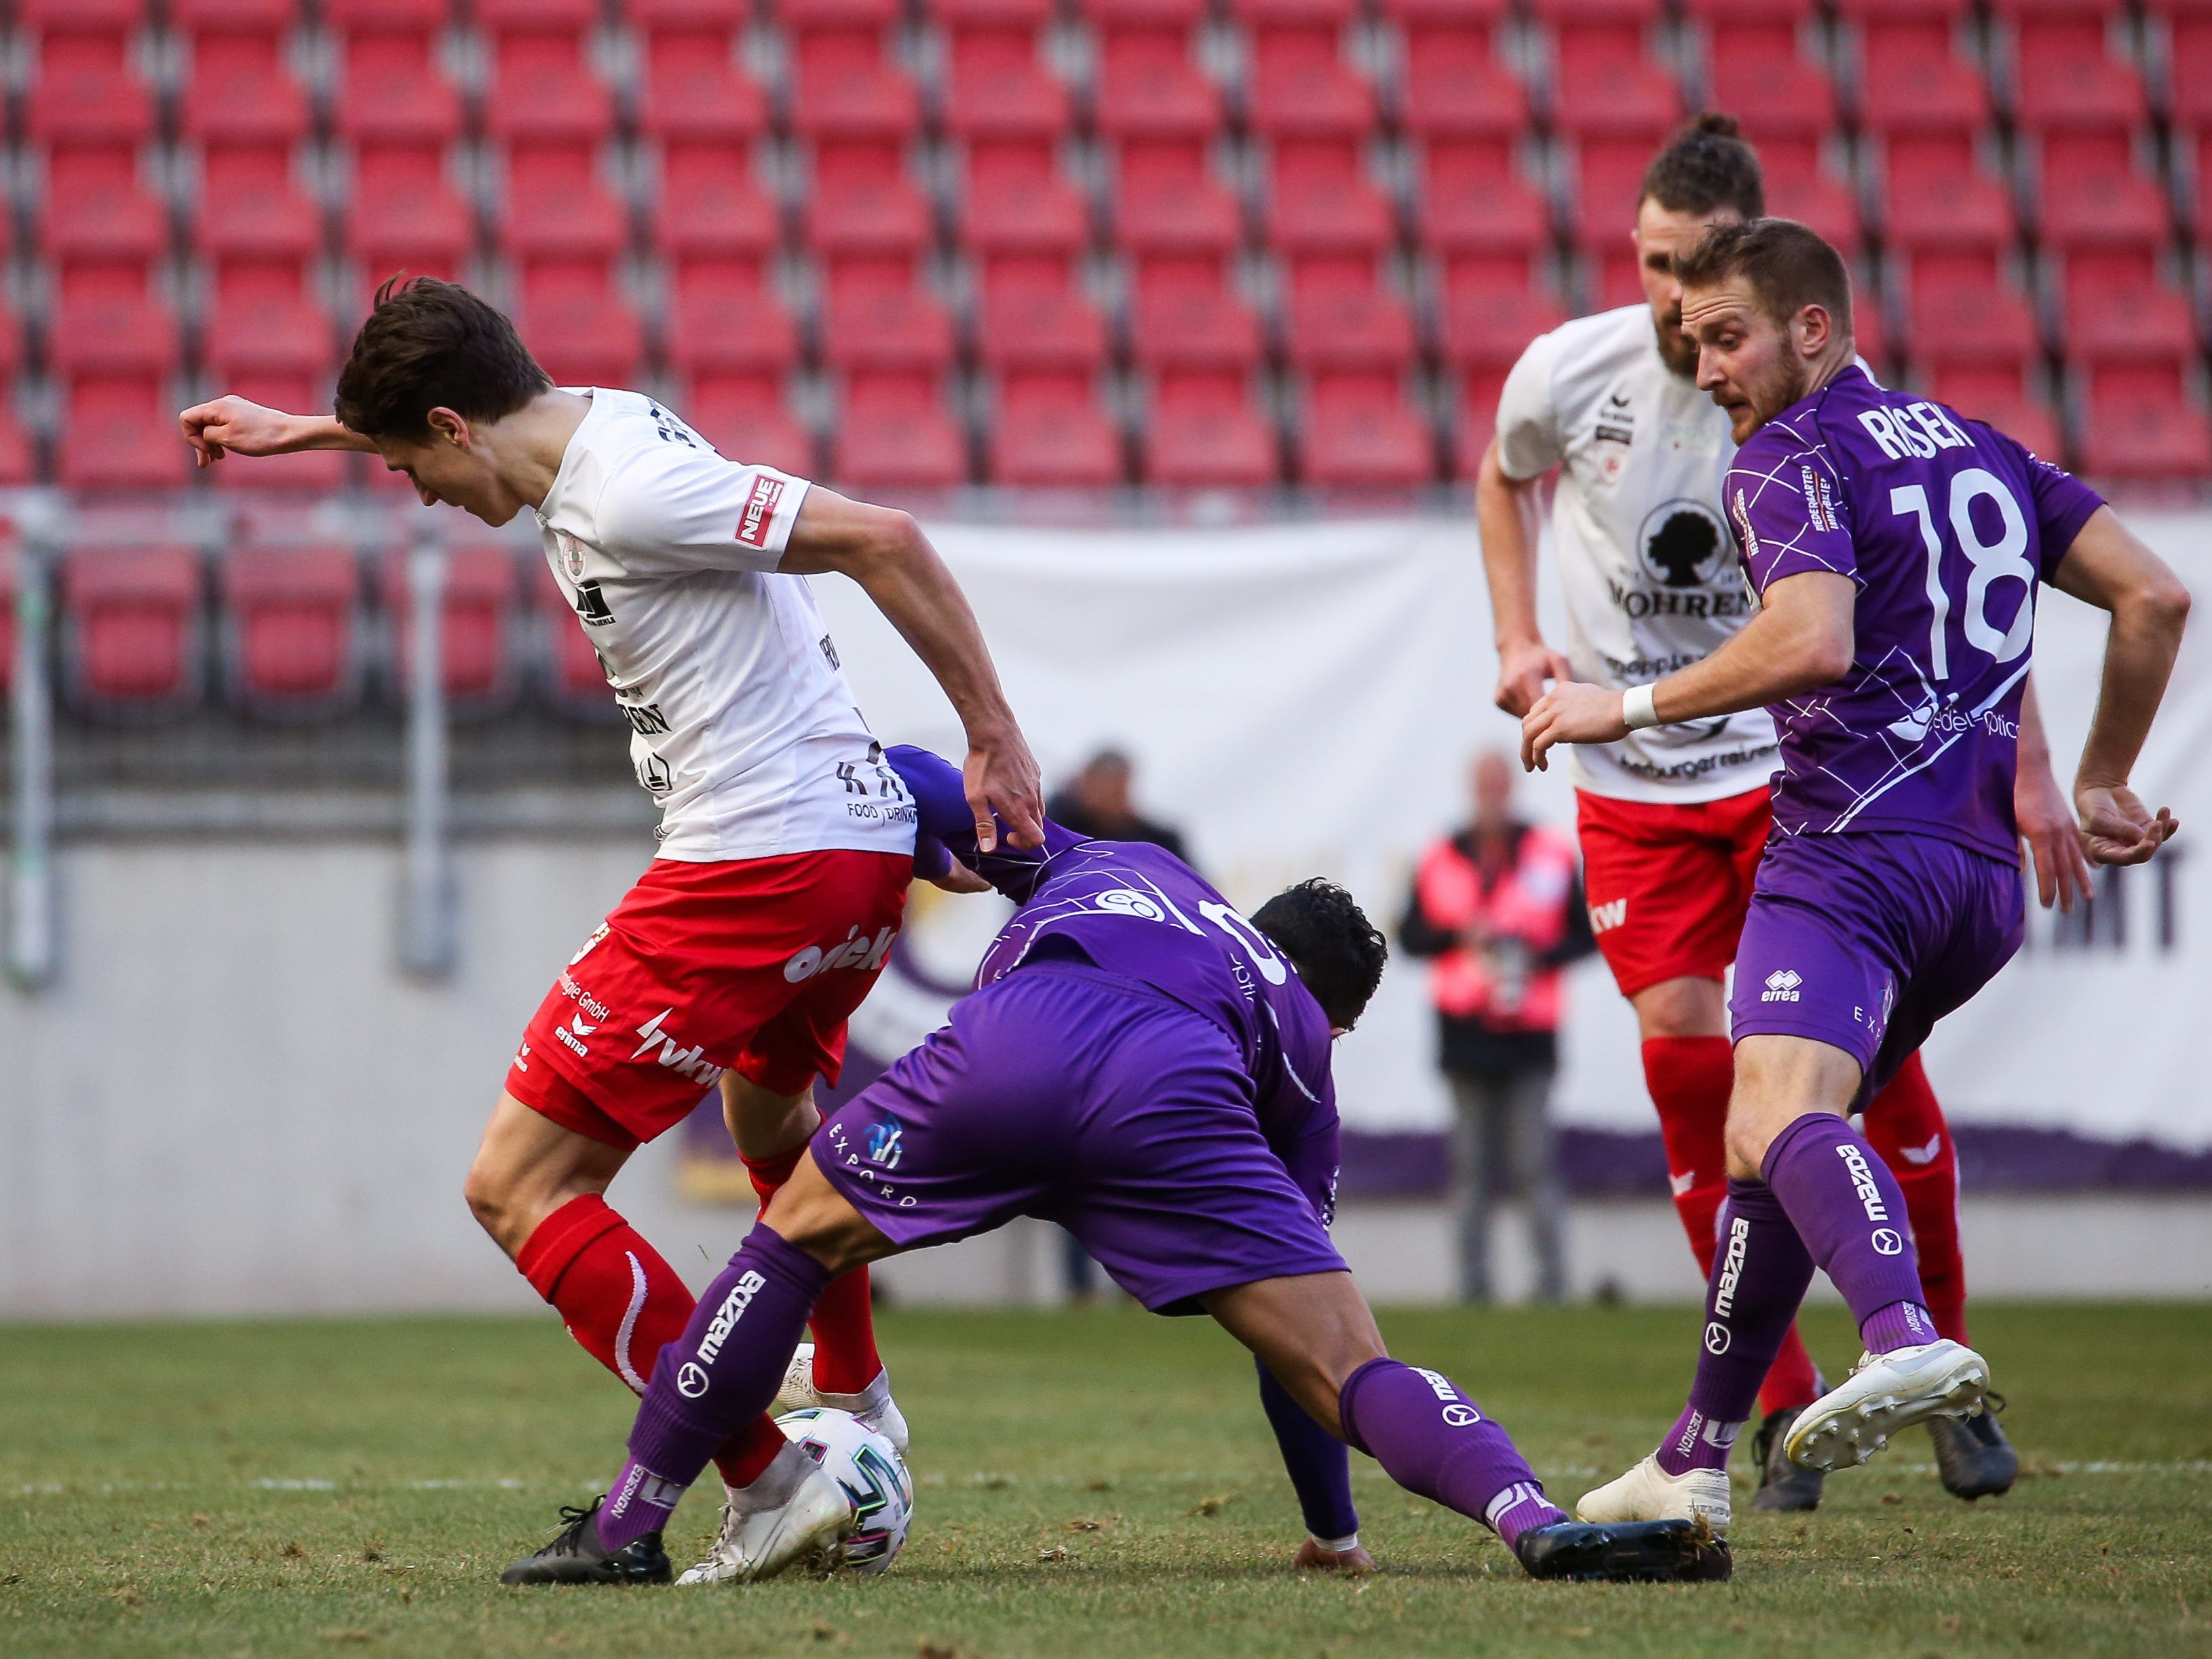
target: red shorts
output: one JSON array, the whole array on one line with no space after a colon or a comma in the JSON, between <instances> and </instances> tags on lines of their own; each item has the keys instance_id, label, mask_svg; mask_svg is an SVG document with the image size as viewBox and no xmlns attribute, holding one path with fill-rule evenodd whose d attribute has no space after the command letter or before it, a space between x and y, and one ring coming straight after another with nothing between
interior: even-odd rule
<instances>
[{"instance_id":1,"label":"red shorts","mask_svg":"<svg viewBox=\"0 0 2212 1659\"><path fill-rule=\"evenodd\" d=\"M506 1081L508 1094L566 1127L626 1150L654 1138L684 1119L728 1068L779 1095L803 1094L818 1073L834 1084L842 1068L848 1018L875 983L899 927L913 863L908 854L835 849L716 864L657 860L569 963L536 1012Z\"/></svg>"},{"instance_id":2,"label":"red shorts","mask_svg":"<svg viewBox=\"0 0 2212 1659\"><path fill-rule=\"evenodd\" d=\"M1665 980L1687 976L1722 980L1734 959L1771 820L1770 791L1761 787L1721 799L1684 805L1642 803L1578 792L1577 822L1590 919L1597 944L1624 995L1631 997Z\"/></svg>"}]
</instances>

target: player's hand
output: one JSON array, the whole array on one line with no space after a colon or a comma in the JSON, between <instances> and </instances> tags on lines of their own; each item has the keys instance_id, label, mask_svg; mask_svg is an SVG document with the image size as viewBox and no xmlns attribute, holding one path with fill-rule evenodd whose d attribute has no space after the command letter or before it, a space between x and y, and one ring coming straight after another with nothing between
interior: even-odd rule
<instances>
[{"instance_id":1,"label":"player's hand","mask_svg":"<svg viewBox=\"0 0 2212 1659\"><path fill-rule=\"evenodd\" d=\"M1618 741L1629 731L1623 716L1623 695L1616 690L1569 680L1559 684L1538 699L1522 721L1522 757L1526 770L1547 770L1548 750L1558 743L1602 743Z\"/></svg>"},{"instance_id":2,"label":"player's hand","mask_svg":"<svg viewBox=\"0 0 2212 1659\"><path fill-rule=\"evenodd\" d=\"M231 451L251 457L287 453L295 429L295 417L234 396L226 396L185 410L179 416L184 436L195 452L197 465L204 468L213 465Z\"/></svg>"},{"instance_id":3,"label":"player's hand","mask_svg":"<svg viewBox=\"0 0 2212 1659\"><path fill-rule=\"evenodd\" d=\"M976 894L992 891L991 884L984 878L955 859L943 874L928 878L932 884L945 891L958 894Z\"/></svg>"},{"instance_id":4,"label":"player's hand","mask_svg":"<svg viewBox=\"0 0 2212 1659\"><path fill-rule=\"evenodd\" d=\"M1565 658L1538 640L1515 642L1500 647L1500 672L1493 699L1498 708L1516 717L1525 717L1547 689L1547 682L1565 683L1573 679L1573 669Z\"/></svg>"},{"instance_id":5,"label":"player's hand","mask_svg":"<svg viewBox=\"0 0 2212 1659\"><path fill-rule=\"evenodd\" d=\"M2102 865L2134 865L2148 861L2179 827L2168 809L2160 808L2154 817L2127 786L2077 783L2074 798L2080 817L2083 845L2091 862Z\"/></svg>"},{"instance_id":6,"label":"player's hand","mask_svg":"<svg viewBox=\"0 0 2212 1659\"><path fill-rule=\"evenodd\" d=\"M1040 770L1019 729L1009 722L1001 729L969 732L969 746L963 768L964 796L975 816L978 849L992 852L998 842L994 811L1006 822L1010 840L1016 847L1032 848L1042 845L1043 808Z\"/></svg>"},{"instance_id":7,"label":"player's hand","mask_svg":"<svg viewBox=\"0 0 2212 1659\"><path fill-rule=\"evenodd\" d=\"M1376 1567L1371 1557L1364 1547L1356 1547L1349 1550L1340 1551L1325 1548L1310 1535L1300 1545L1293 1564L1295 1571L1319 1571L1340 1572L1346 1576L1361 1576L1372 1572Z\"/></svg>"},{"instance_id":8,"label":"player's hand","mask_svg":"<svg viewBox=\"0 0 2212 1659\"><path fill-rule=\"evenodd\" d=\"M2055 903L2063 912L2070 913L2077 900L2086 901L2090 896L2091 867L2073 811L2047 764L2032 763L2024 749L2015 782L2015 816L2019 833L2032 860L2040 905L2048 909Z\"/></svg>"}]
</instances>

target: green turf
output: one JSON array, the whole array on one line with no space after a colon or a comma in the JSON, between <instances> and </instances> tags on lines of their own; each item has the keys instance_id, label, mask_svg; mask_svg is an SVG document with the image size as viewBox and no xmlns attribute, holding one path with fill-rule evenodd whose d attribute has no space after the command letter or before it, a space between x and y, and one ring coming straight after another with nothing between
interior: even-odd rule
<instances>
[{"instance_id":1,"label":"green turf","mask_svg":"<svg viewBox=\"0 0 2212 1659\"><path fill-rule=\"evenodd\" d=\"M909 1548L889 1577L694 1591L505 1590L495 1575L619 1461L629 1400L546 1320L408 1320L0 1329L0 1653L32 1655L572 1654L1082 1656L1121 1655L2001 1655L2212 1656L2212 1310L2169 1305L1985 1307L1977 1316L2028 1473L2011 1497L1966 1508L1940 1492L1917 1431L1869 1469L1837 1477L1818 1516L1741 1520L1732 1586L1674 1588L1531 1585L1486 1531L1393 1489L1364 1459L1355 1459L1366 1537L1383 1571L1359 1583L1289 1571L1299 1528L1241 1355L1211 1326L1112 1308L1066 1315L890 1314L882 1334L914 1429L919 1517ZM1384 1321L1396 1352L1452 1372L1512 1427L1556 1494L1571 1498L1650 1448L1679 1403L1694 1324L1686 1310L1581 1309L1553 1312L1403 1313ZM713 1521L703 1492L678 1516L671 1549L690 1553ZM1833 1364L1851 1357L1840 1315L1813 1318L1814 1349Z\"/></svg>"}]
</instances>

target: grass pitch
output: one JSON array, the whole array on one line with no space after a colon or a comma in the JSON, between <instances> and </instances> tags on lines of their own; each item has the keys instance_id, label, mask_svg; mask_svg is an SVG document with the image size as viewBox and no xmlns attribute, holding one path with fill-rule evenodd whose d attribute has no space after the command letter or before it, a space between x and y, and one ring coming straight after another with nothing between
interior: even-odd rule
<instances>
[{"instance_id":1,"label":"grass pitch","mask_svg":"<svg viewBox=\"0 0 2212 1659\"><path fill-rule=\"evenodd\" d=\"M0 1328L0 1652L13 1655L823 1655L842 1659L1176 1655L1853 1656L2212 1656L2212 1309L2170 1305L1981 1307L1975 1314L2027 1473L2010 1497L1967 1508L1942 1493L1918 1431L1869 1468L1835 1477L1817 1516L1740 1518L1733 1585L1692 1588L1532 1585L1486 1531L1401 1492L1355 1457L1364 1535L1383 1571L1357 1583L1289 1571L1300 1527L1242 1354L1206 1321L1158 1321L1123 1307L1057 1315L890 1313L882 1339L914 1430L918 1523L904 1558L883 1580L787 1581L739 1590L507 1590L495 1575L619 1466L629 1400L544 1317ZM1696 1332L1686 1309L1395 1314L1383 1322L1395 1352L1451 1372L1512 1428L1555 1496L1567 1501L1650 1448L1680 1403ZM680 1513L670 1548L685 1565L714 1520L704 1489ZM1808 1335L1832 1368L1856 1356L1842 1314L1820 1312Z\"/></svg>"}]
</instances>

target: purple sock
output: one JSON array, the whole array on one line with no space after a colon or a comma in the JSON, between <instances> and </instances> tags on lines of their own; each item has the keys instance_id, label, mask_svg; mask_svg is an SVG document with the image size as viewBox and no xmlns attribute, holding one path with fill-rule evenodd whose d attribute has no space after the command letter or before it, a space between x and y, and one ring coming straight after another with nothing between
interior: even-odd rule
<instances>
[{"instance_id":1,"label":"purple sock","mask_svg":"<svg viewBox=\"0 0 2212 1659\"><path fill-rule=\"evenodd\" d=\"M630 1459L618 1475L597 1516L596 1525L603 1543L611 1551L618 1551L644 1534L664 1528L687 1488L655 1474L635 1458Z\"/></svg>"},{"instance_id":2,"label":"purple sock","mask_svg":"<svg viewBox=\"0 0 2212 1659\"><path fill-rule=\"evenodd\" d=\"M1841 1117L1817 1111L1797 1119L1772 1140L1762 1163L1762 1176L1773 1189L1814 1261L1828 1275L1863 1328L1878 1310L1903 1301L1923 1310L1925 1300L1901 1188L1881 1158Z\"/></svg>"},{"instance_id":3,"label":"purple sock","mask_svg":"<svg viewBox=\"0 0 2212 1659\"><path fill-rule=\"evenodd\" d=\"M1380 1358L1360 1366L1342 1385L1339 1411L1347 1442L1374 1457L1399 1486L1493 1527L1510 1546L1522 1530L1568 1518L1543 1498L1541 1486L1503 1428L1486 1417L1442 1374Z\"/></svg>"},{"instance_id":4,"label":"purple sock","mask_svg":"<svg viewBox=\"0 0 2212 1659\"><path fill-rule=\"evenodd\" d=\"M665 1481L690 1484L735 1431L772 1404L811 1310L831 1276L818 1261L757 1223L730 1263L702 1296L684 1335L663 1346L628 1443L635 1462Z\"/></svg>"},{"instance_id":5,"label":"purple sock","mask_svg":"<svg viewBox=\"0 0 2212 1659\"><path fill-rule=\"evenodd\" d=\"M1759 1391L1811 1281L1813 1262L1774 1192L1762 1182L1732 1179L1717 1224L1718 1243L1709 1284L1701 1350L1687 1405L1656 1453L1662 1469L1676 1476L1695 1468L1725 1468L1737 1431L1754 1410Z\"/></svg>"},{"instance_id":6,"label":"purple sock","mask_svg":"<svg viewBox=\"0 0 2212 1659\"><path fill-rule=\"evenodd\" d=\"M1932 1342L1939 1337L1929 1310L1917 1302L1900 1301L1878 1310L1862 1323L1861 1336L1867 1351L1879 1355L1899 1348Z\"/></svg>"}]
</instances>

